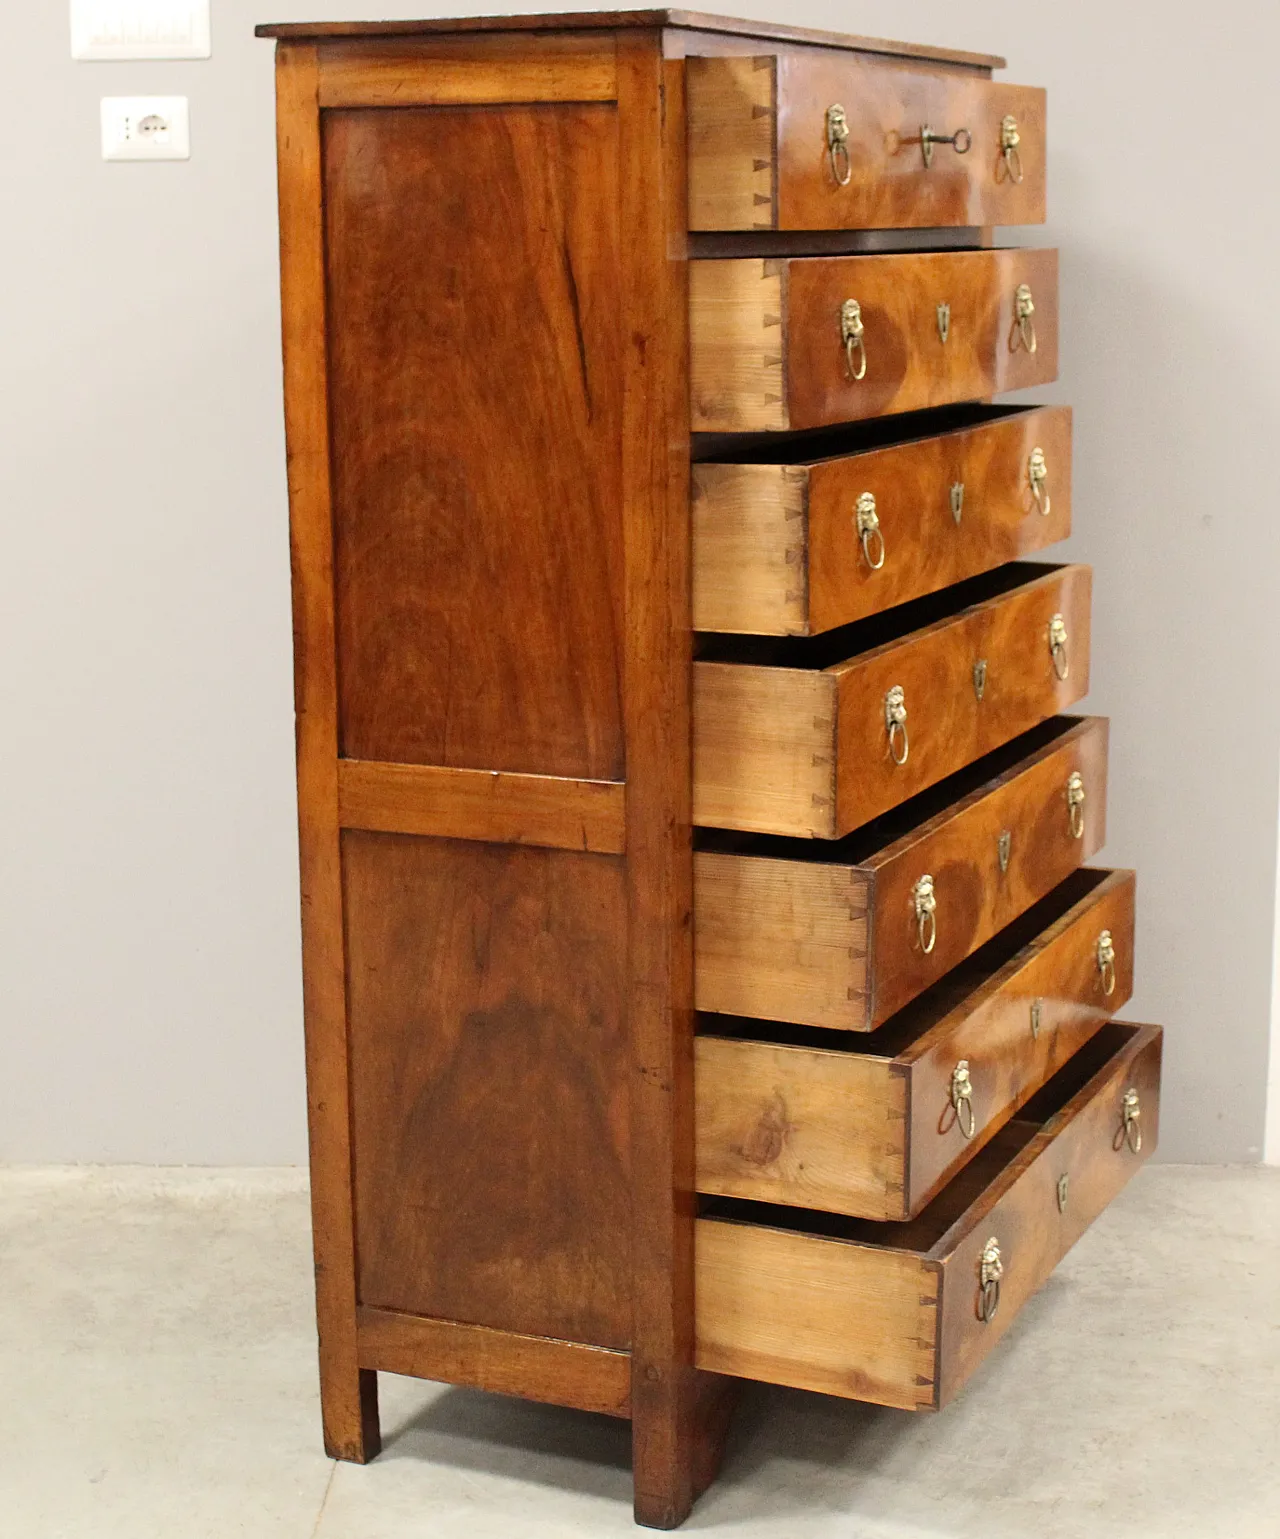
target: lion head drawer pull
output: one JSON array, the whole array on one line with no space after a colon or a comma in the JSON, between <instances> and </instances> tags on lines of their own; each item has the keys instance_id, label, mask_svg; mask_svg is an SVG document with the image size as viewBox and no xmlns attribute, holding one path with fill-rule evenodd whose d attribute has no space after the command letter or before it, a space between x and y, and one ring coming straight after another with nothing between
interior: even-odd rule
<instances>
[{"instance_id":1,"label":"lion head drawer pull","mask_svg":"<svg viewBox=\"0 0 1280 1539\"><path fill-rule=\"evenodd\" d=\"M1030 354L1037 352L1037 341L1033 317L1035 308L1031 288L1026 284L1020 284L1015 292L1014 317L1010 335L1009 347L1011 352L1016 352L1021 345Z\"/></svg>"},{"instance_id":2,"label":"lion head drawer pull","mask_svg":"<svg viewBox=\"0 0 1280 1539\"><path fill-rule=\"evenodd\" d=\"M855 509L856 526L864 558L872 571L879 571L885 563L885 546L874 495L869 492L863 492L858 497ZM873 549L876 553L873 559Z\"/></svg>"},{"instance_id":3,"label":"lion head drawer pull","mask_svg":"<svg viewBox=\"0 0 1280 1539\"><path fill-rule=\"evenodd\" d=\"M898 684L890 688L884 698L885 721L890 755L898 766L906 764L909 754L909 744L906 724L907 714L904 688Z\"/></svg>"},{"instance_id":4,"label":"lion head drawer pull","mask_svg":"<svg viewBox=\"0 0 1280 1539\"><path fill-rule=\"evenodd\" d=\"M1110 929L1104 929L1099 934L1096 946L1096 956L1102 989L1105 996L1109 997L1114 991L1116 986L1115 949Z\"/></svg>"},{"instance_id":5,"label":"lion head drawer pull","mask_svg":"<svg viewBox=\"0 0 1280 1539\"><path fill-rule=\"evenodd\" d=\"M1141 1113L1140 1098L1136 1089L1130 1087L1125 1090L1122 1102L1122 1121L1112 1146L1118 1151L1127 1143L1131 1151L1136 1154L1141 1152L1143 1141L1140 1119Z\"/></svg>"},{"instance_id":6,"label":"lion head drawer pull","mask_svg":"<svg viewBox=\"0 0 1280 1539\"><path fill-rule=\"evenodd\" d=\"M972 1103L973 1090L968 1059L962 1059L957 1064L952 1074L949 1093L951 1106L954 1110L956 1122L966 1140L972 1140L976 1131L976 1120Z\"/></svg>"},{"instance_id":7,"label":"lion head drawer pull","mask_svg":"<svg viewBox=\"0 0 1280 1539\"><path fill-rule=\"evenodd\" d=\"M1032 449L1028 464L1028 478L1032 496L1041 515L1047 517L1051 510L1051 500L1047 491L1047 461L1042 447L1037 446Z\"/></svg>"},{"instance_id":8,"label":"lion head drawer pull","mask_svg":"<svg viewBox=\"0 0 1280 1539\"><path fill-rule=\"evenodd\" d=\"M971 147L972 139L969 129L962 127L950 135L937 134L929 125L922 125L920 132L920 140L923 160L926 171L932 167L934 146L940 144L951 145L957 154L962 155L967 153Z\"/></svg>"},{"instance_id":9,"label":"lion head drawer pull","mask_svg":"<svg viewBox=\"0 0 1280 1539\"><path fill-rule=\"evenodd\" d=\"M1082 839L1084 828L1084 816L1085 788L1082 774L1078 771L1073 771L1068 778L1066 786L1066 798L1068 811L1069 831L1073 839Z\"/></svg>"},{"instance_id":10,"label":"lion head drawer pull","mask_svg":"<svg viewBox=\"0 0 1280 1539\"><path fill-rule=\"evenodd\" d=\"M977 1305L977 1318L984 1323L990 1323L995 1317L999 1305L1000 1285L1004 1271L999 1243L996 1237L990 1237L986 1243L981 1254L979 1265L979 1287Z\"/></svg>"},{"instance_id":11,"label":"lion head drawer pull","mask_svg":"<svg viewBox=\"0 0 1280 1539\"><path fill-rule=\"evenodd\" d=\"M864 325L859 302L855 299L846 299L841 307L841 339L845 350L847 373L851 382L861 381L866 374L867 361L864 337Z\"/></svg>"},{"instance_id":12,"label":"lion head drawer pull","mask_svg":"<svg viewBox=\"0 0 1280 1539\"><path fill-rule=\"evenodd\" d=\"M831 170L834 179L839 186L847 186L851 178L851 164L848 146L849 129L845 108L840 104L833 104L826 109L826 140Z\"/></svg>"},{"instance_id":13,"label":"lion head drawer pull","mask_svg":"<svg viewBox=\"0 0 1280 1539\"><path fill-rule=\"evenodd\" d=\"M1002 163L1006 174L1013 183L1018 184L1024 179L1019 153L1020 135L1016 118L1010 114L1003 117L1001 124L1001 147Z\"/></svg>"},{"instance_id":14,"label":"lion head drawer pull","mask_svg":"<svg viewBox=\"0 0 1280 1539\"><path fill-rule=\"evenodd\" d=\"M933 951L936 943L936 913L937 903L932 874L923 874L913 886L912 893L919 943L922 952L927 955Z\"/></svg>"},{"instance_id":15,"label":"lion head drawer pull","mask_svg":"<svg viewBox=\"0 0 1280 1539\"><path fill-rule=\"evenodd\" d=\"M1052 616L1048 629L1048 641L1055 674L1060 681L1065 681L1069 674L1069 662L1067 650L1067 632L1064 617L1060 613Z\"/></svg>"}]
</instances>

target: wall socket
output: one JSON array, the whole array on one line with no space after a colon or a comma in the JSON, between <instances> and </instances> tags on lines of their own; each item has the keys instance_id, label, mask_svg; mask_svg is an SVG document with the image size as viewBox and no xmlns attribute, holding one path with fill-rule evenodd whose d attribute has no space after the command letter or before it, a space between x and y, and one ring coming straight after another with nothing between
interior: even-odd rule
<instances>
[{"instance_id":1,"label":"wall socket","mask_svg":"<svg viewBox=\"0 0 1280 1539\"><path fill-rule=\"evenodd\" d=\"M189 108L187 96L171 97L109 97L101 99L102 157L108 161L162 160L185 160L190 158Z\"/></svg>"}]
</instances>

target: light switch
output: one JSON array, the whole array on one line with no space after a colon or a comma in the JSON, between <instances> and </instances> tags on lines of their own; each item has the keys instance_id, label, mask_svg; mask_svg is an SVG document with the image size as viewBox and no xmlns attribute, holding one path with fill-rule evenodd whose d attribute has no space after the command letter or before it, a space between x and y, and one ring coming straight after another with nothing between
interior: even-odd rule
<instances>
[{"instance_id":1,"label":"light switch","mask_svg":"<svg viewBox=\"0 0 1280 1539\"><path fill-rule=\"evenodd\" d=\"M209 0L71 0L71 56L78 60L105 60L207 58L211 53Z\"/></svg>"},{"instance_id":2,"label":"light switch","mask_svg":"<svg viewBox=\"0 0 1280 1539\"><path fill-rule=\"evenodd\" d=\"M101 103L102 153L104 161L142 160L184 160L190 157L189 106L187 96L172 97L107 97Z\"/></svg>"}]
</instances>

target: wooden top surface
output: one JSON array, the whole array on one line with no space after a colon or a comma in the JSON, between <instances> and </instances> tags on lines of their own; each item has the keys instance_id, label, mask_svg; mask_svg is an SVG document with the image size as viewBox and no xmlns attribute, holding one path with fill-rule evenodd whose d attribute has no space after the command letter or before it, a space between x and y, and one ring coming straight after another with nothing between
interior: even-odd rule
<instances>
[{"instance_id":1,"label":"wooden top surface","mask_svg":"<svg viewBox=\"0 0 1280 1539\"><path fill-rule=\"evenodd\" d=\"M502 31L577 30L671 27L781 41L825 46L989 69L1001 69L1007 63L1002 57L873 38L679 10L650 10L549 13L524 15L438 18L410 21L287 23L259 25L256 36L298 40L404 37L435 34Z\"/></svg>"}]
</instances>

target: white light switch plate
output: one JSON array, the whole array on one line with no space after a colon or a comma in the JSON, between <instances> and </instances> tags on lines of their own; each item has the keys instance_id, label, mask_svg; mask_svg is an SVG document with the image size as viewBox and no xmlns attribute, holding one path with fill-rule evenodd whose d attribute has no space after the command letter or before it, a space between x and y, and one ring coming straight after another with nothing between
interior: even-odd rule
<instances>
[{"instance_id":1,"label":"white light switch plate","mask_svg":"<svg viewBox=\"0 0 1280 1539\"><path fill-rule=\"evenodd\" d=\"M78 60L100 60L207 58L211 53L209 0L71 0L71 56Z\"/></svg>"},{"instance_id":2,"label":"white light switch plate","mask_svg":"<svg viewBox=\"0 0 1280 1539\"><path fill-rule=\"evenodd\" d=\"M187 96L171 97L108 97L101 100L102 156L107 161L143 160L184 160L190 158L189 106Z\"/></svg>"}]
</instances>

